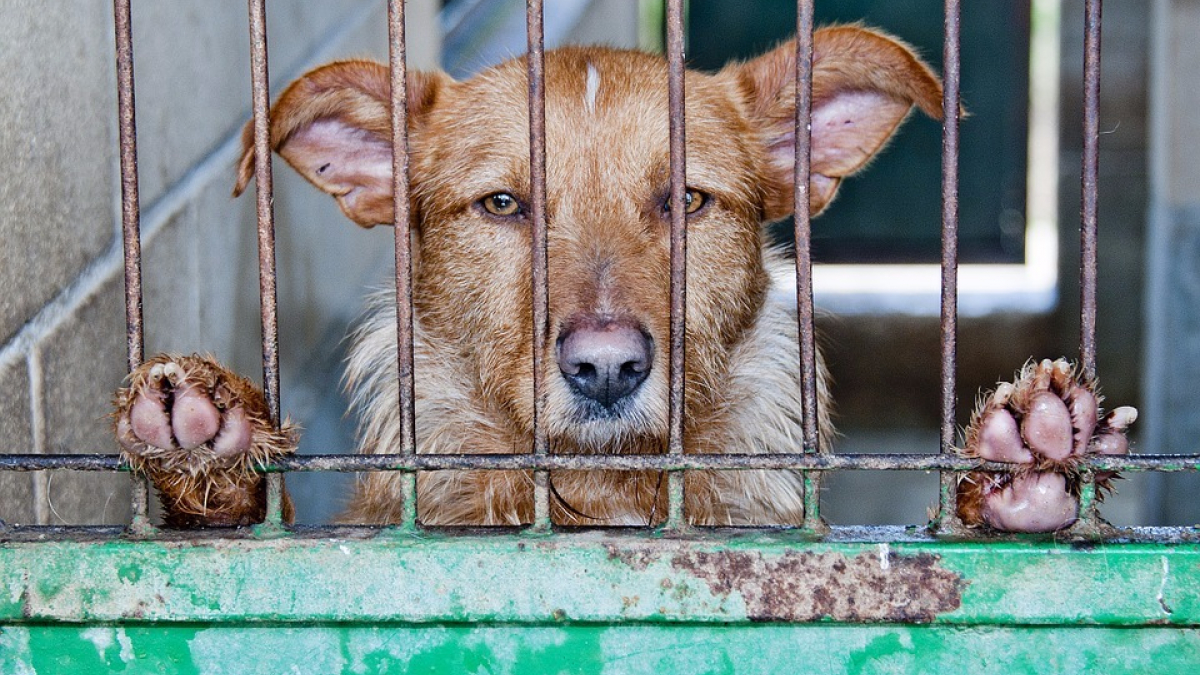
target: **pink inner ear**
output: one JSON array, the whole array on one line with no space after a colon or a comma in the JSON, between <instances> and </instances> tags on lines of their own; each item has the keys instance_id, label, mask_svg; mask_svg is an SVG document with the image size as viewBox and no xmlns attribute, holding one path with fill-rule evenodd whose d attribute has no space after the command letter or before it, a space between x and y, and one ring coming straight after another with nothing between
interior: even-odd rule
<instances>
[{"instance_id":1,"label":"pink inner ear","mask_svg":"<svg viewBox=\"0 0 1200 675\"><path fill-rule=\"evenodd\" d=\"M907 114L911 104L876 92L862 91L844 91L814 107L812 115L812 168L814 172L833 177L847 176L863 166L884 143Z\"/></svg>"},{"instance_id":2,"label":"pink inner ear","mask_svg":"<svg viewBox=\"0 0 1200 675\"><path fill-rule=\"evenodd\" d=\"M356 201L372 195L389 196L392 191L392 159L391 146L370 132L349 126L337 119L324 119L315 122L295 132L278 151L298 171L321 190L340 198L345 208L353 209Z\"/></svg>"}]
</instances>

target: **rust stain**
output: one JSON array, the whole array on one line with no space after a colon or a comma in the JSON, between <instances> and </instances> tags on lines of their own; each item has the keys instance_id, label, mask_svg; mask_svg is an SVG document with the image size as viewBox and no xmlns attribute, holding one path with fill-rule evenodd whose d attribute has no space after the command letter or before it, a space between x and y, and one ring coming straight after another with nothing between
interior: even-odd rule
<instances>
[{"instance_id":1,"label":"rust stain","mask_svg":"<svg viewBox=\"0 0 1200 675\"><path fill-rule=\"evenodd\" d=\"M929 554L903 555L889 554L887 565L881 565L879 557L865 553L851 558L839 553L790 552L769 558L757 552L721 551L681 551L672 556L672 566L706 582L714 594L725 596L736 593L744 599L748 619L759 621L816 621L929 623L940 614L958 609L966 582L961 576L940 566L940 557Z\"/></svg>"},{"instance_id":2,"label":"rust stain","mask_svg":"<svg viewBox=\"0 0 1200 675\"><path fill-rule=\"evenodd\" d=\"M625 548L613 543L606 543L605 547L609 560L618 560L637 571L644 571L652 564L658 561L660 557L659 553L650 548Z\"/></svg>"}]
</instances>

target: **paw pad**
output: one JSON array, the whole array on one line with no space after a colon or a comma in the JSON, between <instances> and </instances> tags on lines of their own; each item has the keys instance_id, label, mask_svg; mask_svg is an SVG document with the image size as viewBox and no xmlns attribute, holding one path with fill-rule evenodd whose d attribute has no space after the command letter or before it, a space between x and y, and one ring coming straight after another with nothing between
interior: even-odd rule
<instances>
[{"instance_id":1,"label":"paw pad","mask_svg":"<svg viewBox=\"0 0 1200 675\"><path fill-rule=\"evenodd\" d=\"M130 375L130 386L118 392L115 411L117 437L131 463L137 466L149 458L164 465L193 471L207 465L235 463L252 450L255 427L269 426L263 418L261 395L243 378L228 372L211 360L194 356L161 355L153 358Z\"/></svg>"},{"instance_id":2,"label":"paw pad","mask_svg":"<svg viewBox=\"0 0 1200 675\"><path fill-rule=\"evenodd\" d=\"M973 459L1022 465L1013 473L969 472L961 478L958 487L958 516L970 527L987 526L997 530L1020 532L1051 532L1071 526L1079 516L1080 463L1091 455L1124 455L1130 451L1125 431L1138 415L1133 407L1120 407L1103 417L1096 383L1081 375L1068 361L1060 360L1026 364L1013 383L1003 383L981 401L967 429L965 445L958 453ZM1111 489L1112 472L1096 473L1098 496Z\"/></svg>"}]
</instances>

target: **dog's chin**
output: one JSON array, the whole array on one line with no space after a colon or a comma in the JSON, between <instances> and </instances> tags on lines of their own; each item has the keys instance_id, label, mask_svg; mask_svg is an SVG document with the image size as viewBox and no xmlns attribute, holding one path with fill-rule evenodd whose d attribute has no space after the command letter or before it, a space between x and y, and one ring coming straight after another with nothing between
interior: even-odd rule
<instances>
[{"instance_id":1,"label":"dog's chin","mask_svg":"<svg viewBox=\"0 0 1200 675\"><path fill-rule=\"evenodd\" d=\"M665 416L656 412L660 407L647 402L645 396L635 396L606 405L581 397L572 396L570 401L551 413L549 430L553 446L561 452L624 454L661 452L665 444L666 429Z\"/></svg>"}]
</instances>

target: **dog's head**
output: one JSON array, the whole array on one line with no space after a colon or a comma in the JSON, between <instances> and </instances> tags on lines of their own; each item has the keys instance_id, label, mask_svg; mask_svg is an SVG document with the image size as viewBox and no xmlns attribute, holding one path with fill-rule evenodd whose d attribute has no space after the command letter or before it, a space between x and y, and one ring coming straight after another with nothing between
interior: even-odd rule
<instances>
[{"instance_id":1,"label":"dog's head","mask_svg":"<svg viewBox=\"0 0 1200 675\"><path fill-rule=\"evenodd\" d=\"M659 443L666 436L667 348L669 337L669 177L667 71L664 59L642 53L598 48L567 48L546 53L547 222L550 275L546 422L552 441L584 450L613 451ZM416 255L414 302L425 333L469 361L478 379L477 392L519 432L529 432L532 415L532 320L529 152L526 63L515 58L459 83L440 73L413 73L408 81L412 218ZM764 303L769 280L763 253L761 225L792 212L795 135L794 44L788 43L756 59L710 74L686 74L688 279L687 294L687 403L693 412L718 406L732 351L752 327ZM313 70L285 90L271 112L271 145L310 182L335 197L347 217L365 227L393 221L389 75L385 67L369 61L344 61ZM878 32L848 26L822 29L815 36L810 207L817 214L833 199L841 179L859 170L886 142L914 105L939 117L942 89L936 76L904 45ZM253 173L253 144L248 130L236 192L243 190Z\"/></svg>"}]
</instances>

